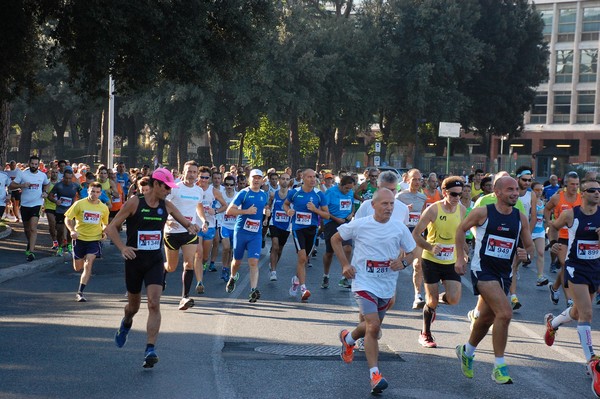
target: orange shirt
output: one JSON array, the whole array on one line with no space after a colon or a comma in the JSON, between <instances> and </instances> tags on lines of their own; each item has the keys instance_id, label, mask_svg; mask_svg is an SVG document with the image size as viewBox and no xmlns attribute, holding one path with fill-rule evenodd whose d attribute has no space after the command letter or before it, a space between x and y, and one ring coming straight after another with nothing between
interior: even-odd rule
<instances>
[{"instance_id":1,"label":"orange shirt","mask_svg":"<svg viewBox=\"0 0 600 399\"><path fill-rule=\"evenodd\" d=\"M560 213L567 209L571 209L576 206L581 205L582 201L581 200L581 195L578 191L575 202L568 202L565 195L567 193L564 191L559 191L559 199L558 203L554 208L554 215L555 219L559 217ZM569 239L568 232L568 227L563 227L559 232L559 238L565 239Z\"/></svg>"},{"instance_id":2,"label":"orange shirt","mask_svg":"<svg viewBox=\"0 0 600 399\"><path fill-rule=\"evenodd\" d=\"M115 211L119 211L123 205L124 197L124 193L121 185L117 183L118 197L118 198L111 197L112 205L110 209L111 212Z\"/></svg>"},{"instance_id":3,"label":"orange shirt","mask_svg":"<svg viewBox=\"0 0 600 399\"><path fill-rule=\"evenodd\" d=\"M437 189L435 189L433 194L430 195L427 189L426 189L422 192L427 196L427 200L425 202L425 208L434 203L441 200L442 198L440 191Z\"/></svg>"}]
</instances>

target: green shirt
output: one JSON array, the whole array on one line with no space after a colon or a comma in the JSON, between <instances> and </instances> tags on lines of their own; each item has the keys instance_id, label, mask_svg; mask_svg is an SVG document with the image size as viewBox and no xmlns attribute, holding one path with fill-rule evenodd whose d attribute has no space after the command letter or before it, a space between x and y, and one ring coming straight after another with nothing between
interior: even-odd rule
<instances>
[{"instance_id":1,"label":"green shirt","mask_svg":"<svg viewBox=\"0 0 600 399\"><path fill-rule=\"evenodd\" d=\"M477 199L474 206L477 207L481 207L497 203L497 198L495 195L495 193L491 193L483 196ZM525 215L525 210L522 202L519 198L514 206L516 208L522 213L526 216L528 217L528 215Z\"/></svg>"}]
</instances>

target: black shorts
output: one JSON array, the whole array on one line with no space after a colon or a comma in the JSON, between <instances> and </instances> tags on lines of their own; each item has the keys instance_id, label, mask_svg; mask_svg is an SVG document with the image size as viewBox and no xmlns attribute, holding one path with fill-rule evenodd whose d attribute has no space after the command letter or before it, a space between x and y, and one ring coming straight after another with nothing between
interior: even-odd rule
<instances>
[{"instance_id":1,"label":"black shorts","mask_svg":"<svg viewBox=\"0 0 600 399\"><path fill-rule=\"evenodd\" d=\"M28 221L32 218L39 218L41 206L27 207L21 206L20 209L22 219L23 223Z\"/></svg>"},{"instance_id":2,"label":"black shorts","mask_svg":"<svg viewBox=\"0 0 600 399\"><path fill-rule=\"evenodd\" d=\"M286 230L281 229L275 226L271 225L270 227L269 225L269 231L271 238L278 238L279 245L280 249L284 247L287 241L290 234L290 232Z\"/></svg>"},{"instance_id":3,"label":"black shorts","mask_svg":"<svg viewBox=\"0 0 600 399\"><path fill-rule=\"evenodd\" d=\"M333 253L334 251L331 245L331 238L337 233L337 229L340 225L333 221L330 221L324 225L324 235L326 247L326 253ZM352 240L342 240L342 246L352 246Z\"/></svg>"},{"instance_id":4,"label":"black shorts","mask_svg":"<svg viewBox=\"0 0 600 399\"><path fill-rule=\"evenodd\" d=\"M111 219L112 220L116 215L119 211L109 211L109 219Z\"/></svg>"},{"instance_id":5,"label":"black shorts","mask_svg":"<svg viewBox=\"0 0 600 399\"><path fill-rule=\"evenodd\" d=\"M99 241L84 241L79 239L74 241L73 250L73 259L83 259L88 254L95 255L97 259L102 257L102 243Z\"/></svg>"},{"instance_id":6,"label":"black shorts","mask_svg":"<svg viewBox=\"0 0 600 399\"><path fill-rule=\"evenodd\" d=\"M47 214L51 214L56 215L56 210L54 209L45 209L45 213Z\"/></svg>"},{"instance_id":7,"label":"black shorts","mask_svg":"<svg viewBox=\"0 0 600 399\"><path fill-rule=\"evenodd\" d=\"M511 272L501 273L493 269L489 268L485 268L479 271L471 271L471 277L474 295L481 295L477 288L478 281L498 281L506 296L508 294L512 281Z\"/></svg>"},{"instance_id":8,"label":"black shorts","mask_svg":"<svg viewBox=\"0 0 600 399\"><path fill-rule=\"evenodd\" d=\"M315 243L317 230L317 226L313 225L299 230L294 230L293 234L296 251L305 250L307 255L310 254Z\"/></svg>"},{"instance_id":9,"label":"black shorts","mask_svg":"<svg viewBox=\"0 0 600 399\"><path fill-rule=\"evenodd\" d=\"M4 214L4 212L6 207L3 203L1 206L0 204L0 217L1 219Z\"/></svg>"},{"instance_id":10,"label":"black shorts","mask_svg":"<svg viewBox=\"0 0 600 399\"><path fill-rule=\"evenodd\" d=\"M558 238L557 243L561 244L562 245L567 245L569 244L569 240L564 238Z\"/></svg>"},{"instance_id":11,"label":"black shorts","mask_svg":"<svg viewBox=\"0 0 600 399\"><path fill-rule=\"evenodd\" d=\"M141 251L136 251L137 256L134 260L125 260L125 276L127 291L133 294L137 294L141 292L143 282L147 288L151 284L161 285L163 284L164 276L164 259L161 251L144 251L152 253L148 254L140 254Z\"/></svg>"},{"instance_id":12,"label":"black shorts","mask_svg":"<svg viewBox=\"0 0 600 399\"><path fill-rule=\"evenodd\" d=\"M589 293L591 294L595 293L600 285L600 271L598 267L594 265L574 263L567 260L565 266L564 287L568 289L569 283L587 285Z\"/></svg>"},{"instance_id":13,"label":"black shorts","mask_svg":"<svg viewBox=\"0 0 600 399\"><path fill-rule=\"evenodd\" d=\"M56 225L60 225L64 224L65 220L65 214L61 213L56 213L55 211L55 215Z\"/></svg>"},{"instance_id":14,"label":"black shorts","mask_svg":"<svg viewBox=\"0 0 600 399\"><path fill-rule=\"evenodd\" d=\"M15 191L11 191L11 197L16 201L21 201L21 190L17 190Z\"/></svg>"},{"instance_id":15,"label":"black shorts","mask_svg":"<svg viewBox=\"0 0 600 399\"><path fill-rule=\"evenodd\" d=\"M187 245L198 244L199 240L197 234L190 234L186 232L180 233L169 233L165 234L164 241L166 248L173 250L179 250L182 246Z\"/></svg>"},{"instance_id":16,"label":"black shorts","mask_svg":"<svg viewBox=\"0 0 600 399\"><path fill-rule=\"evenodd\" d=\"M424 281L427 284L436 284L441 281L461 281L460 275L455 271L454 264L442 264L426 259L422 259L421 265L423 273Z\"/></svg>"}]
</instances>

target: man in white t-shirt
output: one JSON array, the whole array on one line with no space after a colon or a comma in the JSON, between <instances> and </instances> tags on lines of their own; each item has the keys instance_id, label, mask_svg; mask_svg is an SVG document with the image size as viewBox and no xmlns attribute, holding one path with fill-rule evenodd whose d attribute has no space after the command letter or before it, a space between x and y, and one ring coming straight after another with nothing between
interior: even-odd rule
<instances>
[{"instance_id":1,"label":"man in white t-shirt","mask_svg":"<svg viewBox=\"0 0 600 399\"><path fill-rule=\"evenodd\" d=\"M41 207L47 195L46 188L50 181L45 174L38 170L40 158L34 155L29 158L29 168L24 171L17 176L10 185L8 189L22 189L21 200L21 215L25 233L28 243L25 253L29 262L35 259L34 251L37 238L37 229Z\"/></svg>"},{"instance_id":2,"label":"man in white t-shirt","mask_svg":"<svg viewBox=\"0 0 600 399\"><path fill-rule=\"evenodd\" d=\"M342 266L342 272L345 277L353 279L352 288L363 319L352 332L344 329L340 333L340 340L342 344L341 356L345 363L352 363L356 339L364 337L364 348L370 370L371 394L379 394L389 385L378 370L378 339L382 321L396 292L398 273L412 262L413 254L416 244L406 225L395 221L392 216L396 201L393 192L380 186L375 193L371 202L375 214L364 218L356 219L349 223L338 226L338 232L331 238L331 244ZM352 240L354 244L354 252L351 264L348 260L342 246L343 240Z\"/></svg>"}]
</instances>

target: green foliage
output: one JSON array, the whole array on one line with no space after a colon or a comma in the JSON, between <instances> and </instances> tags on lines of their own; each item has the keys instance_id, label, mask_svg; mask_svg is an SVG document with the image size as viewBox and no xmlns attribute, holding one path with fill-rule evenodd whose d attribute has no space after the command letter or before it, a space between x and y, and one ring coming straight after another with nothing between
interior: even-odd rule
<instances>
[{"instance_id":1,"label":"green foliage","mask_svg":"<svg viewBox=\"0 0 600 399\"><path fill-rule=\"evenodd\" d=\"M274 122L264 116L259 119L259 127L246 130L243 152L245 157L249 160L250 164L257 166L278 167L288 166L287 165L281 155L287 153L287 148L289 140L289 128L286 124ZM309 129L308 124L302 123L299 128L300 142L300 151L299 158L303 159L311 154L316 152L318 145L318 138ZM238 140L232 149L239 149L239 142Z\"/></svg>"}]
</instances>

